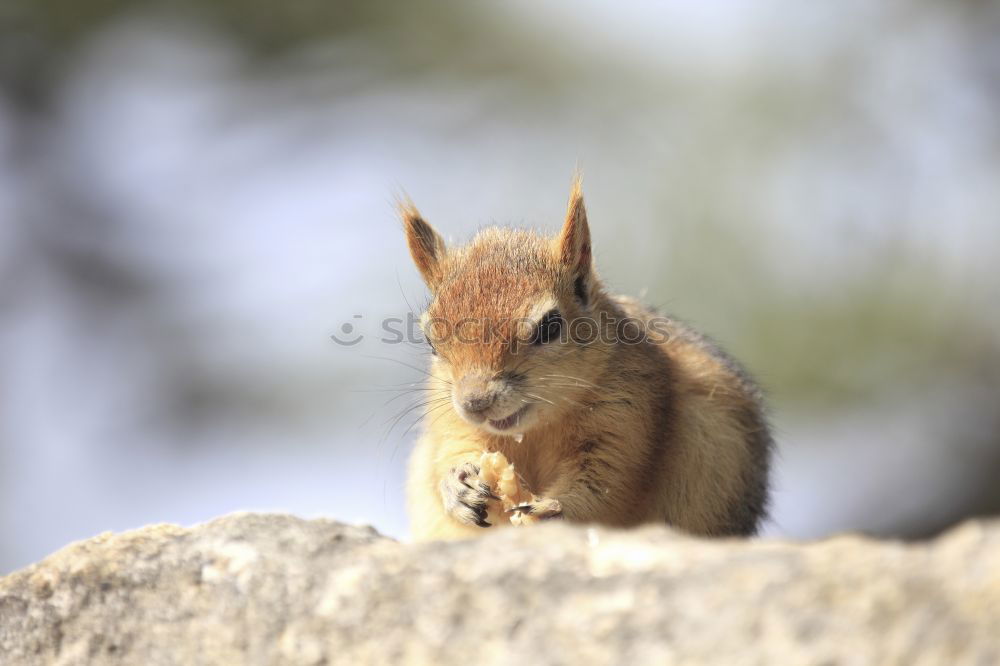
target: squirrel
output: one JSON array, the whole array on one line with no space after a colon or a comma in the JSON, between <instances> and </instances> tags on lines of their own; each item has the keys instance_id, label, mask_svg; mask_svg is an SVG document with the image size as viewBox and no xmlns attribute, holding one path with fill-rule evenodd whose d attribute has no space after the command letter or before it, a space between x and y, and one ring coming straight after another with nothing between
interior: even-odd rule
<instances>
[{"instance_id":1,"label":"squirrel","mask_svg":"<svg viewBox=\"0 0 1000 666\"><path fill-rule=\"evenodd\" d=\"M659 522L701 536L753 536L766 515L772 442L760 389L744 369L712 341L676 319L660 315L630 298L609 294L596 274L579 174L575 177L562 229L554 239L526 230L486 227L465 247L450 247L408 200L399 207L409 252L432 297L419 322L432 354L427 388L432 406L408 463L407 500L412 539L419 540L471 537L498 523L488 521L497 495L480 477L479 462L484 453L502 453L531 493L531 501L512 508L518 514L619 527Z\"/></svg>"}]
</instances>

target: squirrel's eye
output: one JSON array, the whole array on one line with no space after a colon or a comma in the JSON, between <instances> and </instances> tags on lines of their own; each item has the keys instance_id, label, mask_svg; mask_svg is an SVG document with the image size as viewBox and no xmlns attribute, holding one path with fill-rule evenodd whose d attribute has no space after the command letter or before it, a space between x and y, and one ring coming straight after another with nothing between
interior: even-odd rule
<instances>
[{"instance_id":1,"label":"squirrel's eye","mask_svg":"<svg viewBox=\"0 0 1000 666\"><path fill-rule=\"evenodd\" d=\"M534 341L535 344L545 344L560 337L563 320L561 315L558 310L552 310L544 315L538 325Z\"/></svg>"}]
</instances>

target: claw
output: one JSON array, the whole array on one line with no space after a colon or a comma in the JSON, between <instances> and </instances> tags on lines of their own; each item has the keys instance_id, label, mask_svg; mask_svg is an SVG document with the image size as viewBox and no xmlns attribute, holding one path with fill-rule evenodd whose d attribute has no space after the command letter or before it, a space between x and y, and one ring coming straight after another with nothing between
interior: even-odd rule
<instances>
[{"instance_id":1,"label":"claw","mask_svg":"<svg viewBox=\"0 0 1000 666\"><path fill-rule=\"evenodd\" d=\"M472 488L470 484L466 482L471 476L479 475L479 467L472 464L457 470L457 475L458 481L467 487ZM456 471L453 467L453 472Z\"/></svg>"},{"instance_id":2,"label":"claw","mask_svg":"<svg viewBox=\"0 0 1000 666\"><path fill-rule=\"evenodd\" d=\"M541 500L540 502L526 503L514 506L506 511L508 514L516 512L521 513L526 513L537 517L542 520L548 520L562 517L562 508L558 501L549 499L551 500Z\"/></svg>"},{"instance_id":3,"label":"claw","mask_svg":"<svg viewBox=\"0 0 1000 666\"><path fill-rule=\"evenodd\" d=\"M501 498L492 492L488 485L484 483L480 483L480 492L487 497L494 500L500 500Z\"/></svg>"},{"instance_id":4,"label":"claw","mask_svg":"<svg viewBox=\"0 0 1000 666\"><path fill-rule=\"evenodd\" d=\"M493 525L487 521L488 513L488 504L491 500L498 501L499 497L493 493L489 486L478 479L479 467L470 463L451 469L451 474L442 479L439 486L445 510L461 522L487 528Z\"/></svg>"}]
</instances>

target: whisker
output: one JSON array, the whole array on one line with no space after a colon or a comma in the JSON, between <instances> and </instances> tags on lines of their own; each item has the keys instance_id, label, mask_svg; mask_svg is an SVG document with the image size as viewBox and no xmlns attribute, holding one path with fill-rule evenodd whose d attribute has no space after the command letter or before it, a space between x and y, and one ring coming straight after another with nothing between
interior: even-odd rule
<instances>
[{"instance_id":1,"label":"whisker","mask_svg":"<svg viewBox=\"0 0 1000 666\"><path fill-rule=\"evenodd\" d=\"M433 412L447 406L449 404L450 400L448 401L444 401L427 410L411 423L403 432L400 437L400 441L419 423L429 416Z\"/></svg>"},{"instance_id":2,"label":"whisker","mask_svg":"<svg viewBox=\"0 0 1000 666\"><path fill-rule=\"evenodd\" d=\"M545 402L551 405L555 406L555 403L541 396L526 392L524 392L524 396L525 395L531 398Z\"/></svg>"},{"instance_id":3,"label":"whisker","mask_svg":"<svg viewBox=\"0 0 1000 666\"><path fill-rule=\"evenodd\" d=\"M529 386L532 390L545 389L558 390L579 389L583 392L594 394L599 391L599 387L593 387L581 384L562 383L554 382L536 382Z\"/></svg>"},{"instance_id":4,"label":"whisker","mask_svg":"<svg viewBox=\"0 0 1000 666\"><path fill-rule=\"evenodd\" d=\"M577 382L581 382L589 385L593 387L598 388L596 384L575 376L556 374L549 374L547 375L542 375L541 378L563 378L572 380Z\"/></svg>"},{"instance_id":5,"label":"whisker","mask_svg":"<svg viewBox=\"0 0 1000 666\"><path fill-rule=\"evenodd\" d=\"M432 379L442 382L450 386L451 382L443 378L434 375L428 371L417 366L389 357L370 355L365 354L364 357L379 360L389 361L417 371Z\"/></svg>"},{"instance_id":6,"label":"whisker","mask_svg":"<svg viewBox=\"0 0 1000 666\"><path fill-rule=\"evenodd\" d=\"M439 414L428 426L428 428L430 428L434 426L441 417L446 415L450 412L446 409Z\"/></svg>"},{"instance_id":7,"label":"whisker","mask_svg":"<svg viewBox=\"0 0 1000 666\"><path fill-rule=\"evenodd\" d=\"M390 420L392 422L385 434L386 438L390 434L402 418L416 410L444 400L444 398L437 398L429 400L420 401L415 404L407 406L399 414L394 417L391 417L384 422L387 425Z\"/></svg>"},{"instance_id":8,"label":"whisker","mask_svg":"<svg viewBox=\"0 0 1000 666\"><path fill-rule=\"evenodd\" d=\"M583 403L572 399L567 396L560 394L556 394L555 398L567 404L569 404L583 408L587 406Z\"/></svg>"}]
</instances>

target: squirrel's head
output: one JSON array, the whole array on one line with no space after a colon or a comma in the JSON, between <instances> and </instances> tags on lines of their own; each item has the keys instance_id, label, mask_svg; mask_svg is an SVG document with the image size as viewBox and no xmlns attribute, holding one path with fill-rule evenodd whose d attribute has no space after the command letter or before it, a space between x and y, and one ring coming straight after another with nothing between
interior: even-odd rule
<instances>
[{"instance_id":1,"label":"squirrel's head","mask_svg":"<svg viewBox=\"0 0 1000 666\"><path fill-rule=\"evenodd\" d=\"M502 228L483 229L467 246L450 248L411 204L403 204L401 211L410 254L433 296L420 324L434 355L432 376L450 390L452 406L465 420L495 434L515 435L556 420L562 413L580 406L579 396L588 391L607 354L601 347L592 308L602 294L592 263L590 234L579 179L574 182L562 231L552 239L527 231Z\"/></svg>"}]
</instances>

